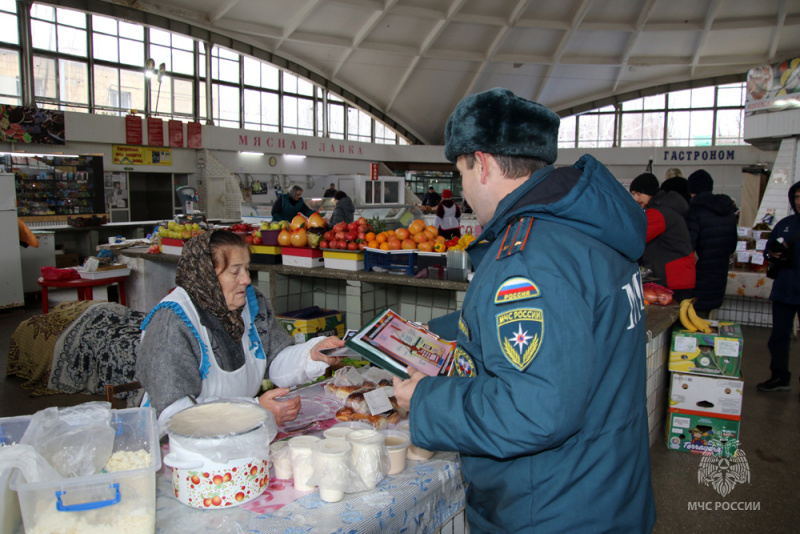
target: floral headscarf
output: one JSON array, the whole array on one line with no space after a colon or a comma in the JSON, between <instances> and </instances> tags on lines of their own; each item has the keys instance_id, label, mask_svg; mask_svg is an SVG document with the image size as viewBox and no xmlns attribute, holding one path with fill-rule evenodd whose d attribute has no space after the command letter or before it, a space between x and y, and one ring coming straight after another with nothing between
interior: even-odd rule
<instances>
[{"instance_id":1,"label":"floral headscarf","mask_svg":"<svg viewBox=\"0 0 800 534\"><path fill-rule=\"evenodd\" d=\"M240 341L244 333L244 322L241 316L241 308L233 311L229 310L213 264L210 243L211 236L216 232L225 230L212 230L196 236L187 241L178 264L175 279L177 285L183 288L197 305L207 312L218 318L225 329L235 341Z\"/></svg>"}]
</instances>

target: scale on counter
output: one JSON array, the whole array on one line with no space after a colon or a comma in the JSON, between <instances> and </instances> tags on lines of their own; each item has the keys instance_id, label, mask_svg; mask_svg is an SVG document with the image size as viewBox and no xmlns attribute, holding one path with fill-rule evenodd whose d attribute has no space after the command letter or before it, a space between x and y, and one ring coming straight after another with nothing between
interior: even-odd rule
<instances>
[{"instance_id":1,"label":"scale on counter","mask_svg":"<svg viewBox=\"0 0 800 534\"><path fill-rule=\"evenodd\" d=\"M199 201L196 188L189 186L182 186L175 189L182 205L183 215L175 215L175 221L182 224L188 223L206 223L206 219L205 214L195 209L196 205Z\"/></svg>"}]
</instances>

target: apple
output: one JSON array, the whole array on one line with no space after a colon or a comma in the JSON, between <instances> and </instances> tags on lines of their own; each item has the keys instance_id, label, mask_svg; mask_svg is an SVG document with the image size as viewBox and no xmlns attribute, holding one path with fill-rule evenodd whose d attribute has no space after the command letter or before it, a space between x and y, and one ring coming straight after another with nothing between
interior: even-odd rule
<instances>
[{"instance_id":1,"label":"apple","mask_svg":"<svg viewBox=\"0 0 800 534\"><path fill-rule=\"evenodd\" d=\"M230 481L232 477L230 473L225 473L223 476L223 480L224 482L228 482Z\"/></svg>"},{"instance_id":2,"label":"apple","mask_svg":"<svg viewBox=\"0 0 800 534\"><path fill-rule=\"evenodd\" d=\"M203 499L203 505L206 507L210 507L212 499L208 498L204 498L206 499Z\"/></svg>"},{"instance_id":3,"label":"apple","mask_svg":"<svg viewBox=\"0 0 800 534\"><path fill-rule=\"evenodd\" d=\"M220 505L222 501L220 497L218 496L214 496L211 500L211 504L215 505L213 506L218 506Z\"/></svg>"},{"instance_id":4,"label":"apple","mask_svg":"<svg viewBox=\"0 0 800 534\"><path fill-rule=\"evenodd\" d=\"M252 244L257 246L262 244L262 239L259 235L258 237L253 238Z\"/></svg>"},{"instance_id":5,"label":"apple","mask_svg":"<svg viewBox=\"0 0 800 534\"><path fill-rule=\"evenodd\" d=\"M244 498L245 496L243 492L238 492L234 497L237 502L241 502Z\"/></svg>"},{"instance_id":6,"label":"apple","mask_svg":"<svg viewBox=\"0 0 800 534\"><path fill-rule=\"evenodd\" d=\"M195 475L191 477L191 482L196 485L198 485L200 482L200 478L196 475Z\"/></svg>"},{"instance_id":7,"label":"apple","mask_svg":"<svg viewBox=\"0 0 800 534\"><path fill-rule=\"evenodd\" d=\"M252 245L254 244L253 241L255 239L251 236L249 235L245 237L245 240L248 245Z\"/></svg>"},{"instance_id":8,"label":"apple","mask_svg":"<svg viewBox=\"0 0 800 534\"><path fill-rule=\"evenodd\" d=\"M212 480L215 485L221 485L224 481L223 477L219 475L215 475Z\"/></svg>"},{"instance_id":9,"label":"apple","mask_svg":"<svg viewBox=\"0 0 800 534\"><path fill-rule=\"evenodd\" d=\"M254 476L257 474L258 470L259 469L255 466L253 466L250 471L250 475Z\"/></svg>"}]
</instances>

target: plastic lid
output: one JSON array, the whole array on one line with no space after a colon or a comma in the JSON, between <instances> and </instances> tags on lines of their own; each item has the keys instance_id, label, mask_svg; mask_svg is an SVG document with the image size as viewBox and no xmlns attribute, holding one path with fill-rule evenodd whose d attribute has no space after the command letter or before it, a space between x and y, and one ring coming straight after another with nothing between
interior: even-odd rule
<instances>
[{"instance_id":1,"label":"plastic lid","mask_svg":"<svg viewBox=\"0 0 800 534\"><path fill-rule=\"evenodd\" d=\"M343 439L333 438L316 441L312 446L312 452L316 455L335 457L344 456L350 453L352 447L350 443Z\"/></svg>"},{"instance_id":2,"label":"plastic lid","mask_svg":"<svg viewBox=\"0 0 800 534\"><path fill-rule=\"evenodd\" d=\"M410 439L410 435L406 432L398 430L384 430L380 432L385 436L385 445L388 450L392 450L403 449L409 447L411 443Z\"/></svg>"},{"instance_id":3,"label":"plastic lid","mask_svg":"<svg viewBox=\"0 0 800 534\"><path fill-rule=\"evenodd\" d=\"M348 428L352 430L370 430L375 428L371 424L361 421L347 421L338 423L330 428L335 428L344 427Z\"/></svg>"},{"instance_id":4,"label":"plastic lid","mask_svg":"<svg viewBox=\"0 0 800 534\"><path fill-rule=\"evenodd\" d=\"M410 419L406 419L402 421L398 423L397 422L396 428L399 430L410 433Z\"/></svg>"},{"instance_id":5,"label":"plastic lid","mask_svg":"<svg viewBox=\"0 0 800 534\"><path fill-rule=\"evenodd\" d=\"M290 439L288 442L290 448L299 449L309 449L315 442L320 441L320 438L316 436L306 435L302 435L300 436L296 436Z\"/></svg>"},{"instance_id":6,"label":"plastic lid","mask_svg":"<svg viewBox=\"0 0 800 534\"><path fill-rule=\"evenodd\" d=\"M277 452L289 446L288 441L277 441L270 444L270 450L273 452Z\"/></svg>"},{"instance_id":7,"label":"plastic lid","mask_svg":"<svg viewBox=\"0 0 800 534\"><path fill-rule=\"evenodd\" d=\"M272 417L271 413L255 403L243 401L232 401L228 400L194 405L179 412L170 418L166 425L168 433L190 438L213 438L224 437L246 433L265 424L268 419Z\"/></svg>"},{"instance_id":8,"label":"plastic lid","mask_svg":"<svg viewBox=\"0 0 800 534\"><path fill-rule=\"evenodd\" d=\"M384 435L375 430L356 430L347 435L346 440L351 443L370 445L375 444L384 444L385 439Z\"/></svg>"},{"instance_id":9,"label":"plastic lid","mask_svg":"<svg viewBox=\"0 0 800 534\"><path fill-rule=\"evenodd\" d=\"M323 431L323 435L327 438L334 439L338 438L343 439L350 433L355 429L344 426L334 426Z\"/></svg>"}]
</instances>

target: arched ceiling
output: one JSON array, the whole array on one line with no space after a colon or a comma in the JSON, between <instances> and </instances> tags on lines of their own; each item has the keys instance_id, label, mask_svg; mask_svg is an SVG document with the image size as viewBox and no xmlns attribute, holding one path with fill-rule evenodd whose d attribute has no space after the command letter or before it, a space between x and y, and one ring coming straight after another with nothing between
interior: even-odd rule
<instances>
[{"instance_id":1,"label":"arched ceiling","mask_svg":"<svg viewBox=\"0 0 800 534\"><path fill-rule=\"evenodd\" d=\"M443 144L445 121L458 101L467 94L501 86L546 105L563 115L593 108L626 97L680 87L741 80L750 67L800 56L800 0L156 0L107 0L114 4L187 23L231 38L292 62L346 90L397 122L424 143Z\"/></svg>"}]
</instances>

